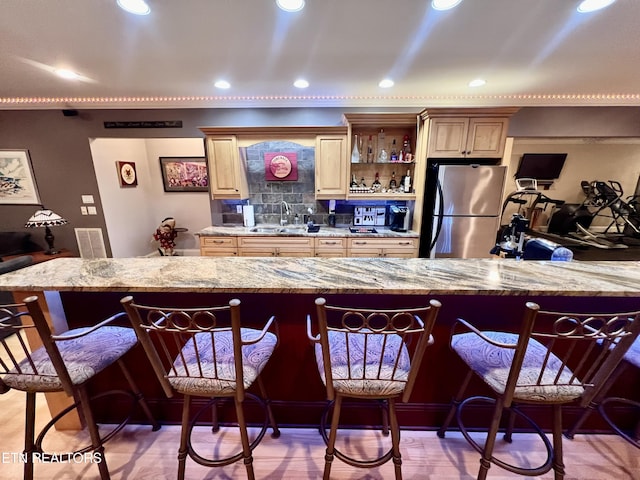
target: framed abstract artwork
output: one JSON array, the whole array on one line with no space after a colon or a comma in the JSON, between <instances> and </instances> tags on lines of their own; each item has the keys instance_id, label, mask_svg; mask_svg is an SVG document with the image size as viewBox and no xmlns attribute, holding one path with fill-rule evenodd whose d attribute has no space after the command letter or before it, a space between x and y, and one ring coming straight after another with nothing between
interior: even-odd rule
<instances>
[{"instance_id":1,"label":"framed abstract artwork","mask_svg":"<svg viewBox=\"0 0 640 480\"><path fill-rule=\"evenodd\" d=\"M159 157L164 189L165 192L204 192L208 191L209 183L207 166L205 157Z\"/></svg>"},{"instance_id":2,"label":"framed abstract artwork","mask_svg":"<svg viewBox=\"0 0 640 480\"><path fill-rule=\"evenodd\" d=\"M35 179L33 172L28 150L0 150L0 204L23 204L28 205L33 204L37 205L41 203L38 192Z\"/></svg>"}]
</instances>

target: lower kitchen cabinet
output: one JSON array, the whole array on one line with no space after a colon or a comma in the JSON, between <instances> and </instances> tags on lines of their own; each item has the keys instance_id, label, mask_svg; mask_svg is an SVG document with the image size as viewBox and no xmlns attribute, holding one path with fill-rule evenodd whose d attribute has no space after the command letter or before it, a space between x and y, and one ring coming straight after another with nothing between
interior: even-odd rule
<instances>
[{"instance_id":1,"label":"lower kitchen cabinet","mask_svg":"<svg viewBox=\"0 0 640 480\"><path fill-rule=\"evenodd\" d=\"M311 257L314 253L313 237L270 237L252 236L250 237L238 237L238 252L240 256L264 257L269 256L300 257Z\"/></svg>"},{"instance_id":2,"label":"lower kitchen cabinet","mask_svg":"<svg viewBox=\"0 0 640 480\"><path fill-rule=\"evenodd\" d=\"M218 237L208 236L200 236L200 254L203 256L238 256L237 237L231 236L222 236Z\"/></svg>"},{"instance_id":3,"label":"lower kitchen cabinet","mask_svg":"<svg viewBox=\"0 0 640 480\"><path fill-rule=\"evenodd\" d=\"M359 237L357 238L348 238L347 253L348 257L391 257L412 258L418 256L418 238L391 238L369 237Z\"/></svg>"},{"instance_id":4,"label":"lower kitchen cabinet","mask_svg":"<svg viewBox=\"0 0 640 480\"><path fill-rule=\"evenodd\" d=\"M240 256L265 257L269 256L302 257L397 257L411 258L418 256L418 238L350 237L262 236L254 235L250 236L200 236L200 255L205 256Z\"/></svg>"},{"instance_id":5,"label":"lower kitchen cabinet","mask_svg":"<svg viewBox=\"0 0 640 480\"><path fill-rule=\"evenodd\" d=\"M343 257L347 256L347 238L328 237L330 238L315 238L315 257Z\"/></svg>"}]
</instances>

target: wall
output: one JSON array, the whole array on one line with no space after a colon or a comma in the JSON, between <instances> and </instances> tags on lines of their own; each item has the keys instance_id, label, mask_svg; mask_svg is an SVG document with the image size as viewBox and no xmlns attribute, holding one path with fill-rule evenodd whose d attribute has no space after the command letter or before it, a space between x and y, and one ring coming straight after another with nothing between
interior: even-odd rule
<instances>
[{"instance_id":1,"label":"wall","mask_svg":"<svg viewBox=\"0 0 640 480\"><path fill-rule=\"evenodd\" d=\"M46 206L65 216L70 224L56 228L56 245L77 251L73 227L103 228L108 254L111 254L111 237L125 235L122 229L107 229L89 139L106 138L203 138L198 126L340 125L343 112L382 112L386 110L345 108L271 109L220 109L80 110L78 116L66 117L58 110L16 110L0 111L0 149L25 149L29 151L41 199ZM636 107L526 107L514 115L509 131L509 136L522 137L640 137L640 109ZM0 205L0 231L25 231L24 223L35 210L36 206ZM105 129L103 121L125 121L178 120L184 122L182 128L144 129ZM84 216L80 214L81 198L83 194L94 195L98 212L97 216ZM417 111L422 109L385 109L388 111ZM144 225L144 235L148 235L148 225Z\"/></svg>"},{"instance_id":2,"label":"wall","mask_svg":"<svg viewBox=\"0 0 640 480\"><path fill-rule=\"evenodd\" d=\"M90 146L107 228L111 235L111 248L113 257L125 257L145 255L154 250L158 245L152 239L153 233L164 218L175 217L178 227L187 228L188 232L180 233L176 240L176 249L191 249L198 248L198 243L194 233L210 224L210 214L207 192L164 192L159 157L185 156L204 157L204 143L201 138L151 139L90 139ZM136 187L121 187L116 174L116 161L135 161L138 183Z\"/></svg>"}]
</instances>

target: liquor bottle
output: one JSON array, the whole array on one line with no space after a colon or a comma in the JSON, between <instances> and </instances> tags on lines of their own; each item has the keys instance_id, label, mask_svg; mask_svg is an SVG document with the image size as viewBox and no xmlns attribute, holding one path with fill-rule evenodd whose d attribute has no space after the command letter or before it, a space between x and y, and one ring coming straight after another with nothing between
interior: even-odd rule
<instances>
[{"instance_id":1,"label":"liquor bottle","mask_svg":"<svg viewBox=\"0 0 640 480\"><path fill-rule=\"evenodd\" d=\"M389 185L389 190L395 190L397 187L397 182L395 176L395 172L392 172L392 176Z\"/></svg>"},{"instance_id":2,"label":"liquor bottle","mask_svg":"<svg viewBox=\"0 0 640 480\"><path fill-rule=\"evenodd\" d=\"M407 174L404 178L403 186L403 190L406 194L411 192L411 181L410 170L407 170Z\"/></svg>"},{"instance_id":3,"label":"liquor bottle","mask_svg":"<svg viewBox=\"0 0 640 480\"><path fill-rule=\"evenodd\" d=\"M357 182L355 174L352 174L352 178L350 184L350 188L357 188L358 186L358 182Z\"/></svg>"},{"instance_id":4,"label":"liquor bottle","mask_svg":"<svg viewBox=\"0 0 640 480\"><path fill-rule=\"evenodd\" d=\"M385 138L385 134L383 129L381 129L377 136L377 147L378 151L377 156L377 163L384 163L388 162L388 153L386 149Z\"/></svg>"},{"instance_id":5,"label":"liquor bottle","mask_svg":"<svg viewBox=\"0 0 640 480\"><path fill-rule=\"evenodd\" d=\"M392 142L391 152L390 159L391 162L398 162L398 154L396 146L396 142L395 137Z\"/></svg>"},{"instance_id":6,"label":"liquor bottle","mask_svg":"<svg viewBox=\"0 0 640 480\"><path fill-rule=\"evenodd\" d=\"M366 185L364 177L362 177L360 181L359 187L365 189L367 188L367 185Z\"/></svg>"},{"instance_id":7,"label":"liquor bottle","mask_svg":"<svg viewBox=\"0 0 640 480\"><path fill-rule=\"evenodd\" d=\"M372 185L373 190L376 192L377 192L381 190L382 186L379 180L379 174L380 173L376 172L374 181Z\"/></svg>"},{"instance_id":8,"label":"liquor bottle","mask_svg":"<svg viewBox=\"0 0 640 480\"><path fill-rule=\"evenodd\" d=\"M403 136L403 160L405 162L411 162L413 158L412 151L411 153L411 148L410 139L408 135Z\"/></svg>"},{"instance_id":9,"label":"liquor bottle","mask_svg":"<svg viewBox=\"0 0 640 480\"><path fill-rule=\"evenodd\" d=\"M354 145L353 146L351 158L351 163L359 163L360 161L360 153L358 147L358 135L355 135Z\"/></svg>"},{"instance_id":10,"label":"liquor bottle","mask_svg":"<svg viewBox=\"0 0 640 480\"><path fill-rule=\"evenodd\" d=\"M373 163L373 150L372 137L373 136L369 135L367 150L367 163Z\"/></svg>"}]
</instances>

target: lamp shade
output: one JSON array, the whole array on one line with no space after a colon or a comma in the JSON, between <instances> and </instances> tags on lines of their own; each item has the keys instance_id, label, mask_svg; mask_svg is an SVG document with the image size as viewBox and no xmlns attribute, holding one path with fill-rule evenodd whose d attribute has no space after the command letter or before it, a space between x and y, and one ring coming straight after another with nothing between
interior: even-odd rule
<instances>
[{"instance_id":1,"label":"lamp shade","mask_svg":"<svg viewBox=\"0 0 640 480\"><path fill-rule=\"evenodd\" d=\"M47 209L42 209L35 212L29 219L24 226L29 228L38 227L46 227L63 225L68 223L68 221L52 211Z\"/></svg>"}]
</instances>

